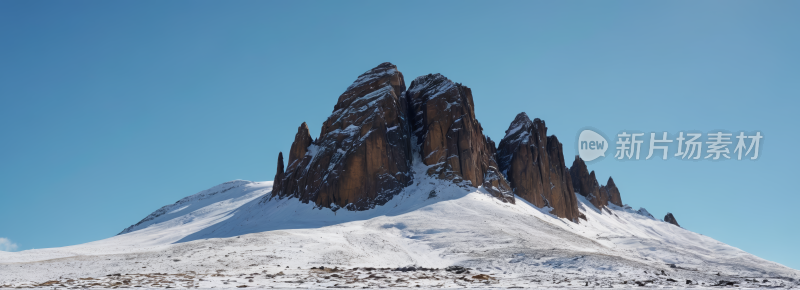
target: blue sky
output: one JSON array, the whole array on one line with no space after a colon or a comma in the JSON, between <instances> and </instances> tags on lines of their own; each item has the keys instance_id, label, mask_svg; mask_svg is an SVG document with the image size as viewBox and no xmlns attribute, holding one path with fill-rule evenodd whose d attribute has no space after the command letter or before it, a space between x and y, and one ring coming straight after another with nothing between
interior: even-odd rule
<instances>
[{"instance_id":1,"label":"blue sky","mask_svg":"<svg viewBox=\"0 0 800 290\"><path fill-rule=\"evenodd\" d=\"M578 131L590 125L610 137L623 130L677 134L681 131L760 131L764 136L758 161L719 161L645 160L622 162L608 158L589 164L602 183L613 175L626 204L645 207L659 218L672 211L682 226L770 260L800 269L796 207L800 204L797 182L797 112L800 83L799 2L786 1L720 1L488 2L452 1L417 2L139 1L1 1L0 10L0 238L20 250L78 244L113 236L158 208L230 179L273 180L278 151L287 152L299 124L307 121L315 138L341 93L360 74L386 60L397 65L409 84L416 76L437 72L472 88L478 117L486 134L498 142L518 112L543 119L564 145L568 165L572 163Z\"/></svg>"}]
</instances>

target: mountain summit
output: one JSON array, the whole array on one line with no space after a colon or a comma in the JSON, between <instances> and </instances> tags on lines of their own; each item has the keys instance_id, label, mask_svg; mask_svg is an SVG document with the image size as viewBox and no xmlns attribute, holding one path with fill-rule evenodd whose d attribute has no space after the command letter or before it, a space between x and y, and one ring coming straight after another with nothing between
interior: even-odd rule
<instances>
[{"instance_id":1,"label":"mountain summit","mask_svg":"<svg viewBox=\"0 0 800 290\"><path fill-rule=\"evenodd\" d=\"M471 89L461 84L454 82L439 74L431 74L414 79L405 95L408 101L411 124L423 163L429 167L427 173L432 176L476 187L481 186L500 200L514 203L514 198L506 179L500 172L494 154L496 150L494 143L483 135L483 130L475 115L474 104Z\"/></svg>"},{"instance_id":2,"label":"mountain summit","mask_svg":"<svg viewBox=\"0 0 800 290\"><path fill-rule=\"evenodd\" d=\"M323 124L319 138L312 140L305 122L299 128L284 170L280 152L273 193L267 198L299 198L303 203L314 202L317 206L335 209L364 210L384 204L414 180L410 171L412 151L421 154L423 163L429 167L426 173L465 186L481 186L501 200L513 203L514 198L504 176L499 172L494 153L494 143L483 135L481 126L475 116L471 90L438 74L433 74L416 78L406 92L403 75L394 64L383 63L359 76L340 96L333 112Z\"/></svg>"},{"instance_id":3,"label":"mountain summit","mask_svg":"<svg viewBox=\"0 0 800 290\"><path fill-rule=\"evenodd\" d=\"M566 166L562 146L555 135L548 136L545 122L537 118L531 121L526 113L519 113L510 125L498 149L493 141L483 134L483 129L475 114L475 106L471 89L440 74L429 74L415 78L406 91L403 75L394 64L386 62L362 74L340 95L332 113L323 124L319 138L312 140L306 122L298 128L285 170L280 152L273 191L264 201L274 198L296 198L305 203L313 202L319 207L360 211L384 204L404 188L414 183L411 168L414 154L419 154L421 163L427 166L427 175L463 186L481 187L503 202L515 203L515 195L540 208L550 207L554 215L578 223L580 218L575 191L585 196L599 209L610 202L622 207L618 189L610 178L608 188L600 186L593 173L587 171L585 163L577 157L571 168Z\"/></svg>"},{"instance_id":4,"label":"mountain summit","mask_svg":"<svg viewBox=\"0 0 800 290\"><path fill-rule=\"evenodd\" d=\"M269 198L297 198L305 203L312 202L321 207L329 207L333 209L363 210L384 204L403 188L411 184L412 178L410 171L411 160L410 139L406 102L403 96L405 85L402 73L391 63L383 63L361 75L340 95L332 113L323 124L319 138L312 140L306 122L301 125L292 145L286 170L282 173L280 160L273 190Z\"/></svg>"},{"instance_id":5,"label":"mountain summit","mask_svg":"<svg viewBox=\"0 0 800 290\"><path fill-rule=\"evenodd\" d=\"M516 195L541 208L547 206L553 208L552 213L559 217L578 222L579 214L570 173L565 164L562 146L555 135L547 136L547 128L544 121L537 118L532 122L525 112L518 114L510 125L504 137L500 143L497 155L500 162L500 168L510 181Z\"/></svg>"}]
</instances>

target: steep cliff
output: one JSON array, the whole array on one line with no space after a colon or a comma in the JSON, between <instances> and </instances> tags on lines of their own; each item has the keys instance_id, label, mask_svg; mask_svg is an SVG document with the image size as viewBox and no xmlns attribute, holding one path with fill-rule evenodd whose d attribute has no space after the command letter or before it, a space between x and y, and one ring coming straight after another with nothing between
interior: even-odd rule
<instances>
[{"instance_id":1,"label":"steep cliff","mask_svg":"<svg viewBox=\"0 0 800 290\"><path fill-rule=\"evenodd\" d=\"M336 209L344 207L350 210L365 210L385 203L405 187L412 184L410 140L409 128L406 119L407 106L401 94L406 90L403 76L392 63L383 63L361 75L339 98L333 112L323 124L319 139L312 141L305 122L299 129L292 147L284 177L270 197L295 197L304 202L313 202L319 206Z\"/></svg>"},{"instance_id":2,"label":"steep cliff","mask_svg":"<svg viewBox=\"0 0 800 290\"><path fill-rule=\"evenodd\" d=\"M468 183L474 186L483 186L490 192L503 201L514 202L514 198L510 191L510 187L500 171L494 156L494 143L483 135L481 126L475 117L473 97L470 88L454 82L439 74L431 74L414 79L406 91L411 127L424 164L430 166L427 174L458 183Z\"/></svg>"},{"instance_id":3,"label":"steep cliff","mask_svg":"<svg viewBox=\"0 0 800 290\"><path fill-rule=\"evenodd\" d=\"M549 206L553 208L552 213L559 217L578 222L579 212L571 178L564 161L562 145L555 136L547 136L547 128L544 121L537 118L533 121L524 113L519 113L506 131L506 135L500 142L497 154L500 169L507 178L515 194L538 207Z\"/></svg>"},{"instance_id":4,"label":"steep cliff","mask_svg":"<svg viewBox=\"0 0 800 290\"><path fill-rule=\"evenodd\" d=\"M570 169L565 164L562 145L555 136L548 136L544 121L536 118L533 122L524 112L517 115L497 148L491 139L485 136L476 116L471 89L439 74L430 74L416 78L406 90L403 74L392 63L383 63L361 75L340 95L332 113L323 124L319 138L313 139L305 122L298 127L285 168L281 152L272 193L264 199L289 197L335 209L363 210L384 204L413 181L411 166L413 152L417 151L423 164L427 166L426 174L462 185L481 186L500 200L514 203L514 193L538 207L552 206L552 214L577 222L579 217L575 192L579 192L599 208L611 203L622 205L618 189L611 178L604 187L599 186L593 172L588 172L585 164L578 156Z\"/></svg>"}]
</instances>

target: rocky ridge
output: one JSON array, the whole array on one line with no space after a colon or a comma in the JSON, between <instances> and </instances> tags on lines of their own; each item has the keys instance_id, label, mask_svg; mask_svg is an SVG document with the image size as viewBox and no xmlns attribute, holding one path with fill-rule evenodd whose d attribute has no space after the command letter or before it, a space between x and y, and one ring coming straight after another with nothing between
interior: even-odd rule
<instances>
[{"instance_id":1,"label":"rocky ridge","mask_svg":"<svg viewBox=\"0 0 800 290\"><path fill-rule=\"evenodd\" d=\"M577 222L580 217L575 192L584 196L599 209L611 203L622 207L619 190L611 177L603 187L578 156L570 168L564 162L563 147L555 135L548 136L545 122L537 118L531 121L526 113L519 113L496 148L495 142L483 134L483 130L475 115L474 103L471 89L440 74L433 74L417 77L406 90L403 74L392 63L383 63L361 75L340 95L332 113L323 124L319 138L312 139L306 122L299 126L285 167L280 152L273 191L264 200L276 198L298 198L303 202L334 209L365 210L384 204L414 180L411 170L412 152L418 152L428 175L464 186L482 187L502 201L514 203L516 195L538 207L552 207L551 214Z\"/></svg>"},{"instance_id":2,"label":"rocky ridge","mask_svg":"<svg viewBox=\"0 0 800 290\"><path fill-rule=\"evenodd\" d=\"M610 176L606 185L600 185L596 178L594 171L589 172L585 162L579 156L575 156L573 163L569 170L572 178L572 183L576 193L578 193L585 197L596 207L600 209L610 204L619 206L623 206L619 190Z\"/></svg>"},{"instance_id":3,"label":"rocky ridge","mask_svg":"<svg viewBox=\"0 0 800 290\"><path fill-rule=\"evenodd\" d=\"M569 170L571 175L573 186L576 192L587 198L594 206L600 209L608 204L609 197L606 191L601 192L601 188L595 176L595 172L593 171L589 172L585 163L579 156L575 156L573 163Z\"/></svg>"}]
</instances>

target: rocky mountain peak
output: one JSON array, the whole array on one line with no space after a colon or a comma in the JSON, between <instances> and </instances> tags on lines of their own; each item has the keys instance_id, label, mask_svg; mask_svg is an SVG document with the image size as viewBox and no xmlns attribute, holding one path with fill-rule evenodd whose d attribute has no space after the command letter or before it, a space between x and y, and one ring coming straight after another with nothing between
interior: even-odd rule
<instances>
[{"instance_id":1,"label":"rocky mountain peak","mask_svg":"<svg viewBox=\"0 0 800 290\"><path fill-rule=\"evenodd\" d=\"M619 190L614 181L610 176L605 186L600 186L594 171L589 172L585 163L580 157L576 155L570 170L574 187L576 192L582 195L596 207L600 209L606 206L610 203L619 206L623 206Z\"/></svg>"},{"instance_id":2,"label":"rocky mountain peak","mask_svg":"<svg viewBox=\"0 0 800 290\"><path fill-rule=\"evenodd\" d=\"M407 107L402 95L405 90L403 76L392 63L384 63L362 74L340 95L332 113L323 124L319 139L311 142L307 124L301 125L293 143L287 170L279 187L273 187L273 194L268 198L281 197L295 197L304 202L313 202L318 206L336 209L344 207L350 210L364 210L383 204L412 182L410 167L411 162L410 137L406 120Z\"/></svg>"},{"instance_id":3,"label":"rocky mountain peak","mask_svg":"<svg viewBox=\"0 0 800 290\"><path fill-rule=\"evenodd\" d=\"M288 162L289 166L288 170L292 170L296 167L306 154L309 146L312 144L313 140L310 134L309 128L305 121L298 128L298 132L296 133L294 142L292 144L290 151L289 158Z\"/></svg>"},{"instance_id":4,"label":"rocky mountain peak","mask_svg":"<svg viewBox=\"0 0 800 290\"><path fill-rule=\"evenodd\" d=\"M322 125L318 139L312 139L306 122L299 125L285 169L281 152L272 193L264 199L289 197L335 209L363 210L384 204L414 180L411 170L412 154L416 151L427 168L426 174L466 186L481 186L500 200L514 203L514 193L539 207L551 206L553 214L577 222L578 214L576 192L584 194L600 207L610 201L621 204L618 190L612 180L601 192L593 173L588 173L582 160L576 160L574 173L565 164L562 145L555 136L548 136L545 122L538 118L531 120L525 112L519 113L509 127L498 148L492 140L483 134L483 128L476 118L471 89L440 74L430 74L417 77L406 90L403 74L393 64L385 62L363 73L339 96L331 114Z\"/></svg>"},{"instance_id":5,"label":"rocky mountain peak","mask_svg":"<svg viewBox=\"0 0 800 290\"><path fill-rule=\"evenodd\" d=\"M608 197L609 202L618 206L623 206L621 199L620 191L619 190L614 182L613 178L611 177L610 176L608 180L606 184L607 185L601 186L601 192L605 192Z\"/></svg>"},{"instance_id":6,"label":"rocky mountain peak","mask_svg":"<svg viewBox=\"0 0 800 290\"><path fill-rule=\"evenodd\" d=\"M430 166L426 174L458 183L466 183L477 187L481 185L502 201L515 202L508 183L499 171L494 155L495 149L492 141L484 136L481 125L475 117L473 97L470 88L454 82L439 74L430 74L414 79L405 94L408 103L411 128L424 164Z\"/></svg>"},{"instance_id":7,"label":"rocky mountain peak","mask_svg":"<svg viewBox=\"0 0 800 290\"><path fill-rule=\"evenodd\" d=\"M664 221L674 225L680 227L680 226L677 221L673 215L673 214L668 212L664 218Z\"/></svg>"},{"instance_id":8,"label":"rocky mountain peak","mask_svg":"<svg viewBox=\"0 0 800 290\"><path fill-rule=\"evenodd\" d=\"M283 181L285 177L285 171L282 152L279 152L277 166L276 174L273 180L273 188L281 188L282 186Z\"/></svg>"},{"instance_id":9,"label":"rocky mountain peak","mask_svg":"<svg viewBox=\"0 0 800 290\"><path fill-rule=\"evenodd\" d=\"M515 194L538 207L548 206L553 208L552 213L562 218L578 222L579 213L577 200L574 194L570 173L565 164L562 145L555 136L547 136L547 128L544 121L537 118L532 122L526 113L519 113L510 125L505 136L500 142L497 152L497 158L500 170L508 180Z\"/></svg>"},{"instance_id":10,"label":"rocky mountain peak","mask_svg":"<svg viewBox=\"0 0 800 290\"><path fill-rule=\"evenodd\" d=\"M402 73L398 71L396 66L388 62L384 62L376 67L360 75L346 90L339 98L337 103L334 107L334 114L341 109L350 107L354 101L364 97L370 93L377 93L378 89L387 90L392 90L396 98L399 98L401 94L406 88ZM377 97L379 93L372 96ZM370 98L361 100L372 100Z\"/></svg>"},{"instance_id":11,"label":"rocky mountain peak","mask_svg":"<svg viewBox=\"0 0 800 290\"><path fill-rule=\"evenodd\" d=\"M504 139L512 135L527 132L529 127L533 126L533 122L531 120L525 112L520 112L522 113L517 114L515 118L511 123L505 133Z\"/></svg>"},{"instance_id":12,"label":"rocky mountain peak","mask_svg":"<svg viewBox=\"0 0 800 290\"><path fill-rule=\"evenodd\" d=\"M605 190L601 192L599 183L597 181L594 171L589 172L585 162L580 157L576 155L572 165L569 170L572 178L572 182L576 192L580 194L593 204L596 208L600 209L606 206L609 200L608 195Z\"/></svg>"}]
</instances>

